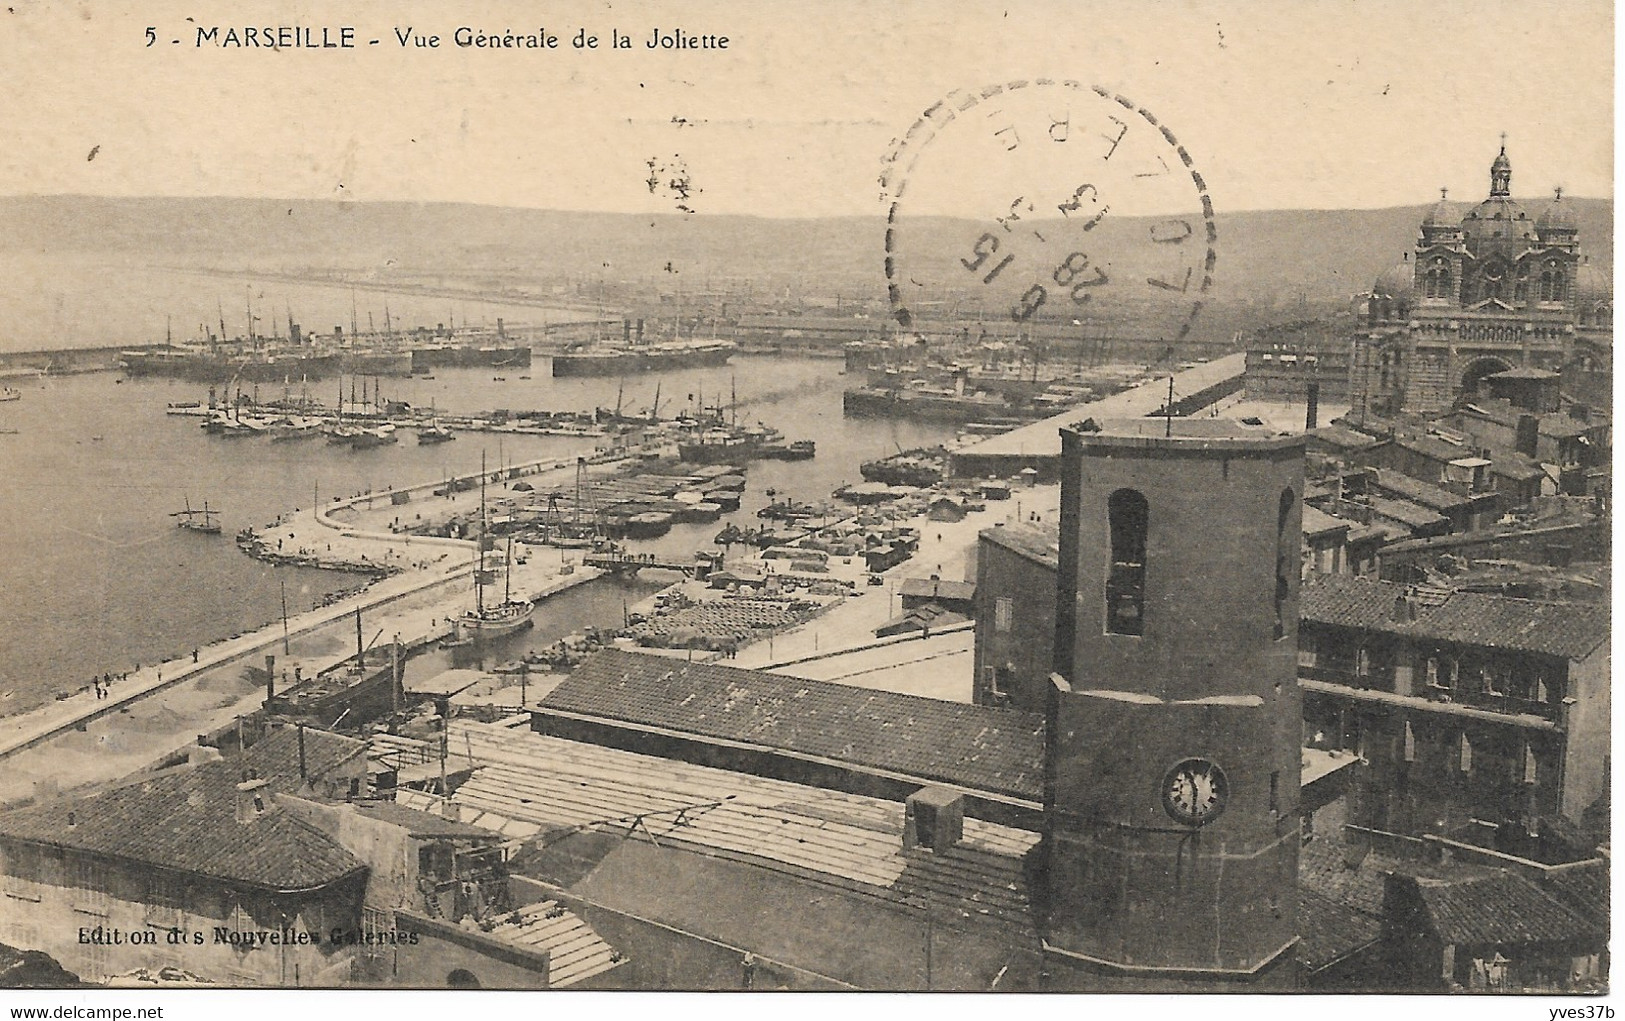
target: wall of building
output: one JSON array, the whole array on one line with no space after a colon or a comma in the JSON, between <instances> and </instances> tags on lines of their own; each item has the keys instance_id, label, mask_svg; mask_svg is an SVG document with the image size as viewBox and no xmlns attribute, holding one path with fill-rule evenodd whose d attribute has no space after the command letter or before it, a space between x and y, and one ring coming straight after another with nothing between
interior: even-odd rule
<instances>
[{"instance_id":1,"label":"wall of building","mask_svg":"<svg viewBox=\"0 0 1625 1021\"><path fill-rule=\"evenodd\" d=\"M1567 713L1567 746L1562 768L1562 794L1559 808L1565 816L1578 823L1586 809L1609 790L1608 773L1611 761L1611 647L1606 643L1584 660L1570 664L1569 694L1576 700Z\"/></svg>"},{"instance_id":2,"label":"wall of building","mask_svg":"<svg viewBox=\"0 0 1625 1021\"><path fill-rule=\"evenodd\" d=\"M410 912L397 912L394 925L409 938L395 946L383 984L416 988L548 989L549 955L544 951L527 950L461 927Z\"/></svg>"},{"instance_id":3,"label":"wall of building","mask_svg":"<svg viewBox=\"0 0 1625 1021\"><path fill-rule=\"evenodd\" d=\"M368 865L369 873L364 900L364 907L389 910L416 905L420 899L417 895L417 843L399 826L369 818L349 804L324 804L288 796L277 796L278 805L315 825Z\"/></svg>"},{"instance_id":4,"label":"wall of building","mask_svg":"<svg viewBox=\"0 0 1625 1021\"><path fill-rule=\"evenodd\" d=\"M1056 575L1054 568L985 538L978 543L974 700L980 705L1004 705L1030 712L1044 712L1048 677L1052 664L1055 621Z\"/></svg>"},{"instance_id":5,"label":"wall of building","mask_svg":"<svg viewBox=\"0 0 1625 1021\"><path fill-rule=\"evenodd\" d=\"M149 867L7 841L0 848L0 870L5 891L0 896L0 943L44 951L89 982L141 968L179 967L222 985L339 985L349 973L351 950L328 940L332 928L353 927L359 914L360 882L300 898L244 893L195 875L164 875ZM314 933L320 941L301 945L269 945L246 951L216 938L216 930L281 932L285 925L292 931ZM98 927L117 943L81 942L81 932L91 938ZM171 940L173 928L182 934Z\"/></svg>"}]
</instances>

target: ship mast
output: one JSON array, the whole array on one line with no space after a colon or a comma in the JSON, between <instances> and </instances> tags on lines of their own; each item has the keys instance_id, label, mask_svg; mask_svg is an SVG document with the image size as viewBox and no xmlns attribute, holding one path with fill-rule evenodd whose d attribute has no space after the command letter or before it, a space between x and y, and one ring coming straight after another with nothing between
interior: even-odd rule
<instances>
[{"instance_id":1,"label":"ship mast","mask_svg":"<svg viewBox=\"0 0 1625 1021\"><path fill-rule=\"evenodd\" d=\"M488 540L486 506L486 457L482 449L481 476L480 534L476 543L478 560L475 573L476 595L476 613L482 616L484 612L483 595L486 545Z\"/></svg>"}]
</instances>

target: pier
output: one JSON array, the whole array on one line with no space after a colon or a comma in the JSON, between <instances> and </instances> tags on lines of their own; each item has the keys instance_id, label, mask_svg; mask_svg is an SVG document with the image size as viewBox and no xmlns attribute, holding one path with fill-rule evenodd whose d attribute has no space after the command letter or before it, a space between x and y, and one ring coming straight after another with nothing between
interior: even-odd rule
<instances>
[{"instance_id":1,"label":"pier","mask_svg":"<svg viewBox=\"0 0 1625 1021\"><path fill-rule=\"evenodd\" d=\"M646 569L668 571L682 574L687 577L703 580L720 566L721 556L708 556L687 561L660 558L657 554L632 554L616 552L612 553L589 553L583 556L583 565L609 573L622 574L633 574Z\"/></svg>"}]
</instances>

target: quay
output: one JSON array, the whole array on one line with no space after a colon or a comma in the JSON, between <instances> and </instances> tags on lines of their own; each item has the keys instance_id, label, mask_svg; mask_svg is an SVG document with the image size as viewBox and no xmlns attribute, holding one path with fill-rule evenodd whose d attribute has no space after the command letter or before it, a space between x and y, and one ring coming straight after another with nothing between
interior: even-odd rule
<instances>
[{"instance_id":1,"label":"quay","mask_svg":"<svg viewBox=\"0 0 1625 1021\"><path fill-rule=\"evenodd\" d=\"M331 566L393 571L358 594L289 618L285 635L280 619L253 631L199 648L196 663L188 656L142 667L111 687L105 699L85 690L16 716L0 718L0 760L7 759L65 733L124 710L136 702L234 662L253 662L255 657L280 651L285 641L303 637L354 615L358 610L410 647L444 638L450 629L444 623L468 599L474 542L370 530L333 516L393 496L387 491L352 495L280 522L271 530L314 548L330 545L335 549L323 559ZM555 594L602 576L599 570L570 562L566 551L538 549L527 567L514 569L515 587L539 604ZM508 469L548 476L555 471L568 476L576 470L574 461L536 461ZM426 494L442 483L428 482L392 492ZM598 461L619 459L598 455Z\"/></svg>"}]
</instances>

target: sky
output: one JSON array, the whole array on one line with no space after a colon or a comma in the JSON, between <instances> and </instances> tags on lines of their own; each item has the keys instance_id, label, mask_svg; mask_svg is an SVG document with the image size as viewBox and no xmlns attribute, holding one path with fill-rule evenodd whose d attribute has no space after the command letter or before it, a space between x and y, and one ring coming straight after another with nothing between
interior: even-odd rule
<instances>
[{"instance_id":1,"label":"sky","mask_svg":"<svg viewBox=\"0 0 1625 1021\"><path fill-rule=\"evenodd\" d=\"M669 213L683 198L646 186L651 158L693 182L687 205L703 213L801 217L881 214L880 161L923 110L954 91L1044 76L1099 85L1153 111L1188 150L1220 209L1369 208L1432 202L1440 185L1466 203L1487 193L1489 164L1506 132L1516 195L1612 195L1614 14L1607 2L1180 2L885 3L855 2L650 5L634 3L77 3L10 0L0 19L0 84L7 98L8 142L0 151L0 194L213 195L315 199L442 201L574 210ZM355 28L356 49L229 49L195 45L198 26ZM555 50L489 50L454 45L456 28L557 35ZM655 51L643 46L653 29L728 36L727 50ZM399 45L396 31L442 37L438 49ZM570 44L579 29L600 37L596 51ZM631 38L632 49L609 50L612 28Z\"/></svg>"}]
</instances>

